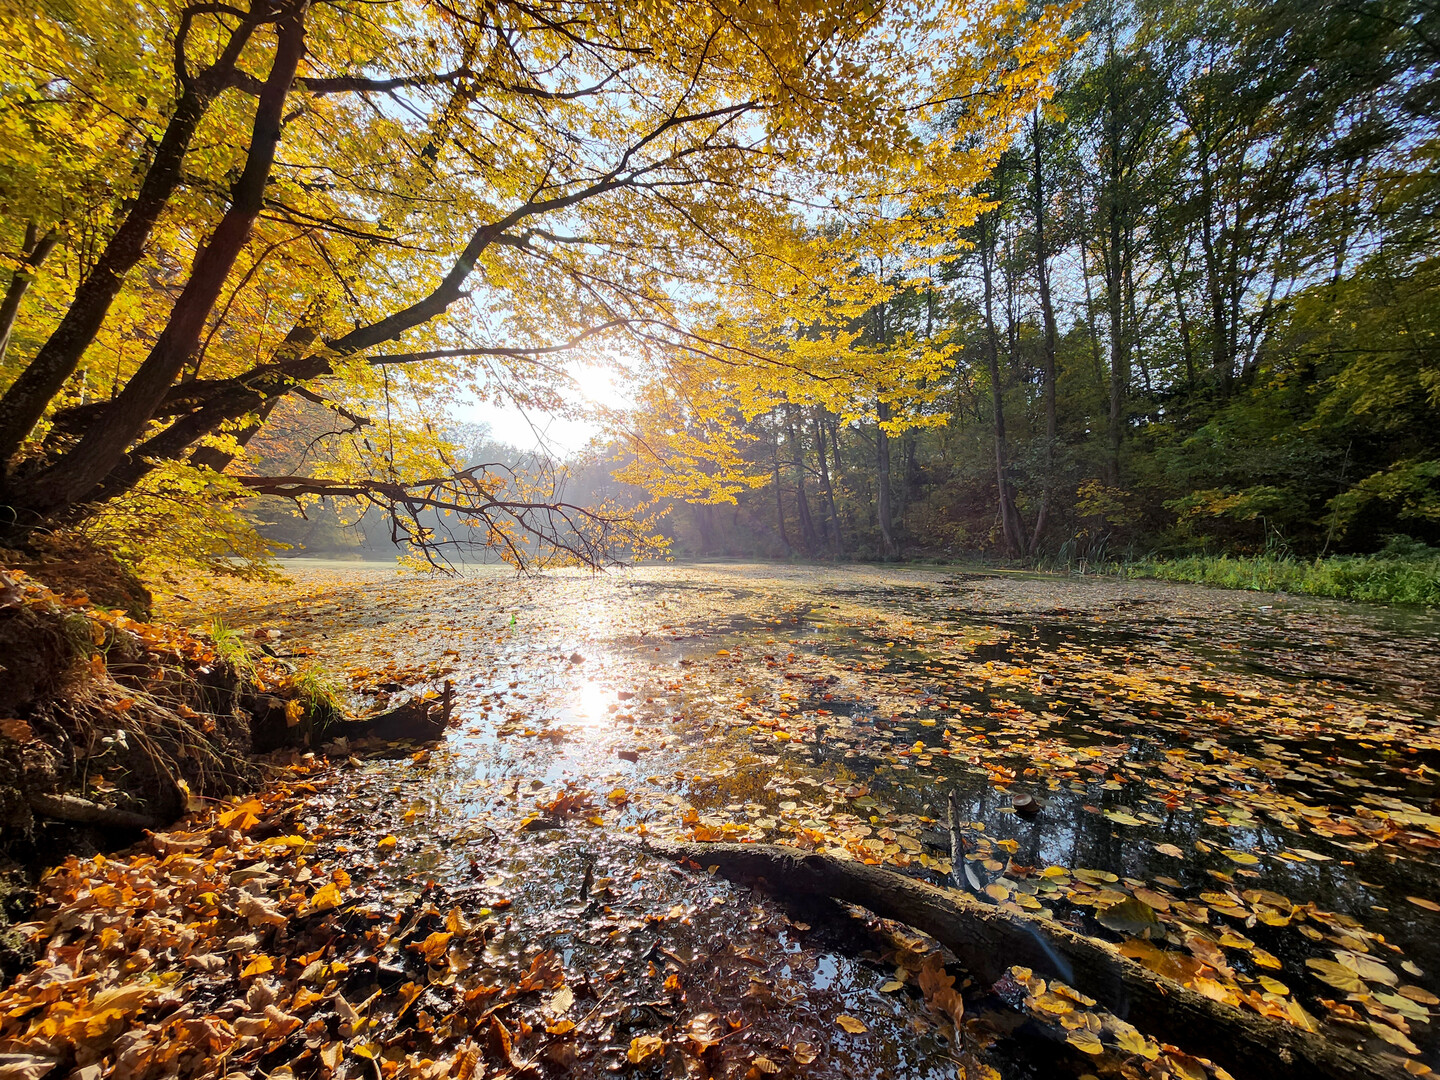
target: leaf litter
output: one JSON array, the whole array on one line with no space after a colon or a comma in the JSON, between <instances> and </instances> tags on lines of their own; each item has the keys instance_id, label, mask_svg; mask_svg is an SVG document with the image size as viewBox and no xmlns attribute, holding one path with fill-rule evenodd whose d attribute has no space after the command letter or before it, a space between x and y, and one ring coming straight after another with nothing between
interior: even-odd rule
<instances>
[{"instance_id":1,"label":"leaf litter","mask_svg":"<svg viewBox=\"0 0 1440 1080\"><path fill-rule=\"evenodd\" d=\"M661 1068L697 1075L1025 1075L1040 1060L1091 1072L1110 1060L1149 1075L1224 1075L1189 1048L1162 1047L1063 983L1019 968L994 988L975 986L922 938L872 919L796 914L728 883L646 861L624 835L791 843L953 884L943 799L953 789L965 810L963 880L989 901L1114 941L1125 955L1206 995L1391 1056L1420 1076L1434 1047L1436 868L1436 697L1415 667L1440 661L1430 628L1384 625L1367 609L1301 602L1278 614L1231 595L1153 585L1013 580L948 583L939 574L722 567L649 569L599 582L576 576L403 579L370 567L302 570L284 595L208 597L240 626L278 627L292 645L347 673L358 700L451 677L460 692L459 729L427 756L355 759L338 771L301 759L289 784L197 818L116 859L73 860L46 880L45 960L0 1000L9 1052L128 1077L287 1069L299 1075L459 1076Z\"/></svg>"}]
</instances>

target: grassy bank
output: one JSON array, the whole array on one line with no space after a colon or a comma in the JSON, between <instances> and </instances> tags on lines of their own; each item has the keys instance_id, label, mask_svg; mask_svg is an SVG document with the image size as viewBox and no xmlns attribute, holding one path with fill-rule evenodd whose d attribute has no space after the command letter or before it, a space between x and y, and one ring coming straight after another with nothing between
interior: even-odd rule
<instances>
[{"instance_id":1,"label":"grassy bank","mask_svg":"<svg viewBox=\"0 0 1440 1080\"><path fill-rule=\"evenodd\" d=\"M1129 575L1239 589L1312 595L1362 601L1440 606L1440 549L1421 548L1417 550L1362 556L1334 556L1313 560L1271 555L1248 557L1220 556L1193 556L1170 560L1151 560L1127 566Z\"/></svg>"}]
</instances>

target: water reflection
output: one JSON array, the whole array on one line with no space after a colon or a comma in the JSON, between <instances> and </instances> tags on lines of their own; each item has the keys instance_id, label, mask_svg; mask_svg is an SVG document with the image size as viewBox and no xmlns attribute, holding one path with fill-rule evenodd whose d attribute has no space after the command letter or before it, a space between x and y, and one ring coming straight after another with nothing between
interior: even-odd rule
<instances>
[{"instance_id":1,"label":"water reflection","mask_svg":"<svg viewBox=\"0 0 1440 1080\"><path fill-rule=\"evenodd\" d=\"M1260 978L1256 948L1273 957L1308 1009L1329 992L1307 976L1304 959L1337 945L1407 958L1406 980L1436 990L1440 959L1436 917L1404 898L1440 896L1433 813L1440 687L1420 673L1440 669L1440 619L1298 600L1264 611L1253 597L1149 584L965 579L884 570L731 567L656 568L609 580L557 576L447 594L446 638L427 638L441 585L335 586L337 604L384 609L362 634L315 641L349 666L380 641L400 659L463 686L464 731L388 798L401 810L418 796L433 809L393 826L409 845L407 872L513 897L512 931L497 948L520 964L543 942L582 967L632 966L660 946L714 968L708 990L694 972L696 1001L747 993L748 968L798 982L793 1014L824 1026L837 1010L867 1018L892 1076L942 1072L943 1040L908 1030L926 1016L914 999L877 990L888 975L855 939L805 940L807 962L781 967L796 945L773 908L746 911L744 894L716 881L702 891L634 853L624 829L797 842L872 855L940 883L946 880L945 794L956 790L972 831L984 838L973 862L1020 909L1076 920L1090 933L1110 935L1080 898L1144 887L1213 939L1215 958L1243 982ZM832 1045L826 1075L866 1075L867 1050L842 1038ZM356 797L395 787L394 765L376 765L355 778ZM594 880L613 878L603 916L581 896L587 865ZM1046 804L1034 820L1013 813L1014 792L1034 793ZM1282 918L1262 893L1287 898L1312 913ZM641 981L625 984L627 1000L654 1001L659 990ZM1093 878L1045 877L1046 867L1083 869ZM1417 1023L1411 1037L1429 1050L1436 1038ZM1251 947L1221 944L1222 927ZM678 903L685 918L654 922Z\"/></svg>"}]
</instances>

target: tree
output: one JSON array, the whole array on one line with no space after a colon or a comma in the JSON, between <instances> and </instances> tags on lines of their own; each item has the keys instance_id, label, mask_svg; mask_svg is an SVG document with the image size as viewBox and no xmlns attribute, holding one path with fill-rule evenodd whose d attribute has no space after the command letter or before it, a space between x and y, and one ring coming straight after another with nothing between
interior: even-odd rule
<instances>
[{"instance_id":1,"label":"tree","mask_svg":"<svg viewBox=\"0 0 1440 1080\"><path fill-rule=\"evenodd\" d=\"M1019 33L1009 5L937 4L912 10L857 0L824 8L784 3L762 12L720 2L701 8L540 0L467 11L444 1L256 0L244 8L185 0L156 14L166 32L144 47L167 54L174 79L146 118L163 133L133 148L133 171L143 179L69 297L46 297L54 320L20 370L0 401L0 449L7 461L0 493L13 539L40 525L80 520L142 483L166 462L212 469L233 459L279 399L303 389L325 398L369 400L389 372L416 386L475 385L473 364L495 363L532 398L556 394L563 384L547 361L557 353L599 355L623 347L652 358L707 351L701 329L720 288L747 296L773 284L780 257L791 282L845 288L846 258L793 244L797 207L862 205L850 228L893 246L918 232L913 217L877 210L882 191L964 191L1054 66L1058 20L1041 18ZM982 149L964 154L923 135L925 116L963 97ZM73 53L82 29L61 4L42 12L47 42ZM110 346L120 351L111 401L94 400L92 370ZM132 313L144 355L128 351L114 312ZM44 83L28 68L5 82L22 97ZM318 493L334 485L286 477L285 491ZM146 21L121 2L110 3L107 19ZM1003 26L1017 45L990 49L986 34ZM388 484L430 480L422 474L363 478ZM939 48L918 52L905 44L918 36ZM234 321L243 310L265 312L257 322ZM74 121L79 109L61 110L53 125Z\"/></svg>"}]
</instances>

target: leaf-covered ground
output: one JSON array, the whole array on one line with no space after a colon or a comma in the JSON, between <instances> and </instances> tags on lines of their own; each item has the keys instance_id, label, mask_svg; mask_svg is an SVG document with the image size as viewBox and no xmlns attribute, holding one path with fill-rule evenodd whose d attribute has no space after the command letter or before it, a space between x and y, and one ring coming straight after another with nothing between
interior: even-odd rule
<instances>
[{"instance_id":1,"label":"leaf-covered ground","mask_svg":"<svg viewBox=\"0 0 1440 1080\"><path fill-rule=\"evenodd\" d=\"M644 854L638 838L765 839L877 861L1112 940L1128 955L1209 995L1398 1059L1417 1076L1436 1062L1440 915L1440 721L1440 626L1433 617L1173 587L871 569L825 570L725 565L521 580L484 568L456 580L400 578L380 566L295 564L293 585L175 601L171 614L201 622L217 612L284 654L316 657L347 676L357 700L385 701L402 686L456 684L460 722L442 747L395 760L358 751L338 770L297 763L297 776L241 806L220 806L121 858L71 862L46 881L48 961L0 999L6 1050L30 1055L37 1079L57 1060L115 1075L453 1076L492 1075L894 1076L1211 1075L1201 1047L1160 1047L1071 987L1018 970L1000 987L973 986L920 939L829 907L803 912ZM951 867L944 805L954 790L965 821L966 868ZM1040 813L1016 813L1029 794Z\"/></svg>"}]
</instances>

